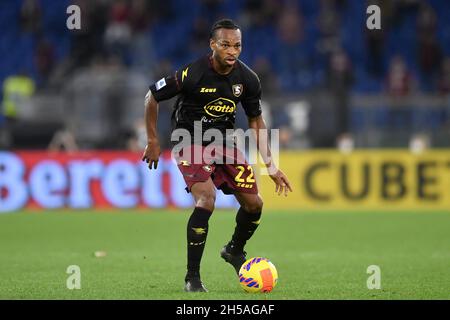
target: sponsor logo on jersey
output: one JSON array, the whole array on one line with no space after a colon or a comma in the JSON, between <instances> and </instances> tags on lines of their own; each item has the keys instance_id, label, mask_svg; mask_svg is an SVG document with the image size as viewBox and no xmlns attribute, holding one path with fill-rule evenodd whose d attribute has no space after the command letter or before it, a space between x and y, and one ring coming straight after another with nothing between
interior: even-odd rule
<instances>
[{"instance_id":1,"label":"sponsor logo on jersey","mask_svg":"<svg viewBox=\"0 0 450 320\"><path fill-rule=\"evenodd\" d=\"M232 86L232 91L234 96L238 97L242 94L243 90L243 85L241 84L236 84Z\"/></svg>"},{"instance_id":2,"label":"sponsor logo on jersey","mask_svg":"<svg viewBox=\"0 0 450 320\"><path fill-rule=\"evenodd\" d=\"M225 115L234 113L236 109L236 104L231 100L224 98L219 98L210 102L206 105L204 107L205 112L209 115L216 118L225 116Z\"/></svg>"},{"instance_id":3,"label":"sponsor logo on jersey","mask_svg":"<svg viewBox=\"0 0 450 320\"><path fill-rule=\"evenodd\" d=\"M157 91L164 87L165 85L166 87L166 83L165 78L160 79L159 81L157 81L155 86Z\"/></svg>"},{"instance_id":4,"label":"sponsor logo on jersey","mask_svg":"<svg viewBox=\"0 0 450 320\"><path fill-rule=\"evenodd\" d=\"M200 90L201 93L212 93L216 92L217 89L215 88L208 88L202 87Z\"/></svg>"}]
</instances>

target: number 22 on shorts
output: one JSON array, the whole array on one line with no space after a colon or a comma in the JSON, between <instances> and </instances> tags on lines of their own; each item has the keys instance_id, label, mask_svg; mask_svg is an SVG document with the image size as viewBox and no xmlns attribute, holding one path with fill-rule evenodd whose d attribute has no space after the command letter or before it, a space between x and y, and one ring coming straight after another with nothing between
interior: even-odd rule
<instances>
[{"instance_id":1,"label":"number 22 on shorts","mask_svg":"<svg viewBox=\"0 0 450 320\"><path fill-rule=\"evenodd\" d=\"M246 169L251 172L250 173L246 178L247 179L242 178L242 176L246 170L244 166L236 166L236 170L237 168L239 171L236 176L235 179L236 183L237 181L237 186L247 188L251 188L256 179L253 178L254 174L251 165L248 165Z\"/></svg>"}]
</instances>

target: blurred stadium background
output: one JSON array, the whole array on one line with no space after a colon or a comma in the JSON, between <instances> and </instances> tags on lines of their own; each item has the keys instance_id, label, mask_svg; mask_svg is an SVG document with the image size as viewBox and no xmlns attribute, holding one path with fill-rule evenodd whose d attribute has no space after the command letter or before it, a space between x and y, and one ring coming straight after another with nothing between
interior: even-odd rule
<instances>
[{"instance_id":1,"label":"blurred stadium background","mask_svg":"<svg viewBox=\"0 0 450 320\"><path fill-rule=\"evenodd\" d=\"M329 182L334 193L344 188L344 201L374 205L389 196L383 189L370 199L375 190L392 183L393 202L403 197L411 198L405 202L415 206L423 203L450 208L446 147L450 146L450 23L447 18L450 2L441 0L420 1L416 0L353 1L340 0L256 1L199 0L195 1L168 0L164 1L141 0L93 1L5 0L1 2L0 81L3 85L1 94L0 145L2 150L64 151L50 165L70 172L69 183L61 175L54 188L59 189L71 182L81 187L86 176L99 178L105 168L82 169L66 164L73 157L90 158L74 151L97 150L141 152L146 140L143 119L143 98L149 85L200 55L209 52L208 35L211 24L221 17L232 17L242 26L244 47L241 58L259 74L263 88L264 115L269 126L280 130L280 146L294 158L292 164L284 168L292 175L298 191L304 189L312 207L327 201L327 196L317 190L316 177ZM122 182L124 189L140 189L143 173L118 164L110 179L121 179L121 173L129 177ZM161 104L158 127L163 147L169 146L171 104L172 100ZM25 153L17 166L24 169L24 177L40 179L46 174L28 174L47 154L31 156ZM189 197L175 192L169 199L157 196L149 206L163 207L167 205L186 206L191 204ZM90 206L88 199L62 199L60 194L58 200L55 195L44 207L86 207ZM381 8L381 30L368 30L366 8L375 3ZM81 10L81 30L67 30L67 6L77 4ZM131 159L136 156L98 153L103 164L118 158ZM168 171L173 184L183 184L169 162L160 172ZM248 127L242 109L238 108L237 127ZM143 200L137 199L125 201L118 207L134 207ZM165 177L163 173L155 179L150 184L161 184ZM20 208L23 204L18 195L12 208ZM73 179L78 170L84 172L85 178ZM58 171L39 166L59 178ZM423 153L430 148L440 148L438 153ZM306 156L305 161L295 162L297 155ZM314 152L317 148L330 150L324 154ZM397 150L379 154L380 149ZM280 206L285 203L268 201ZM303 181L295 181L300 174Z\"/></svg>"},{"instance_id":2,"label":"blurred stadium background","mask_svg":"<svg viewBox=\"0 0 450 320\"><path fill-rule=\"evenodd\" d=\"M435 147L449 147L450 27L447 17L450 7L448 1L391 0L372 1L325 0L279 1L273 0L251 1L204 0L192 1L170 0L162 2L154 0L92 1L6 0L1 2L0 14L2 31L0 50L2 56L0 78L2 84L3 128L6 115L18 121L2 131L2 148L47 148L56 131L68 130L79 148L135 148L134 139L139 136L139 121L142 117L142 95L149 84L209 50L208 35L211 24L220 17L232 17L242 26L244 46L241 58L259 74L262 80L267 116L272 127L282 129L282 145L289 149L334 147L340 138L353 135L355 147L407 147L414 138ZM66 29L66 8L71 4L78 4L82 12L82 28L78 32ZM366 27L366 9L369 4L377 4L381 7L382 29L369 31ZM169 132L167 117L171 108L163 108L160 123L161 135Z\"/></svg>"},{"instance_id":3,"label":"blurred stadium background","mask_svg":"<svg viewBox=\"0 0 450 320\"><path fill-rule=\"evenodd\" d=\"M143 121L144 97L150 84L209 50L208 36L211 23L226 16L241 25L243 33L242 60L259 73L263 89L263 112L269 127L280 129L280 165L293 183L294 193L288 198L274 196L271 180L261 175L259 183L271 225L263 226L250 248L273 258L286 281L277 298L331 297L344 298L448 297L444 279L449 280L448 256L450 195L450 3L446 0L239 0L78 0L1 0L0 5L0 106L0 212L46 212L52 209L87 209L77 216L57 210L45 217L6 215L0 221L3 258L1 298L74 297L58 287L49 272L57 265L62 270L76 258L101 276L107 266L100 268L85 254L99 248L108 249L110 267L125 276L131 271L132 277L117 291L99 280L106 290L99 293L93 286L83 298L112 297L148 297L149 288L141 284L141 253L158 248L143 244L162 240L147 233L149 229L165 230L165 223L173 209L186 215L176 221L180 235L165 244L171 248L165 256L155 256L181 279L184 265L183 229L193 201L184 190L184 182L166 151L157 171L151 173L140 160L146 139ZM348 277L365 285L365 266L375 262L391 267L391 288L379 296L355 288ZM158 128L162 147L169 147L171 101L160 105ZM381 8L381 30L366 29L367 7L373 3ZM81 7L81 30L68 30L66 8L73 3ZM94 213L114 208L127 209L128 219L112 215L105 219ZM41 290L32 270L23 266L26 261L40 268L47 283ZM218 194L217 207L235 210L235 199ZM165 271L158 269L148 281L159 281L156 287L167 285ZM237 127L248 127L243 111L238 108ZM412 287L398 279L397 274L418 280ZM228 235L222 231L223 239L212 235L211 243L219 247ZM205 271L218 287L224 283L211 271ZM128 243L123 242L117 230L125 226ZM177 292L180 284L176 278L166 287ZM270 241L281 230L290 237ZM207 266L216 262L213 251L206 259ZM217 217L232 230L232 219ZM155 212L154 217L140 218L140 212ZM180 298L164 291L159 297ZM337 268L342 271L339 277L329 276ZM362 279L354 277L355 269L363 272ZM61 258L50 264L56 251ZM406 211L398 215L389 213L397 209ZM133 240L142 244L130 249ZM300 244L302 254L290 240ZM83 240L76 235L83 228ZM236 297L216 294L216 298ZM291 210L305 215L290 215Z\"/></svg>"}]
</instances>

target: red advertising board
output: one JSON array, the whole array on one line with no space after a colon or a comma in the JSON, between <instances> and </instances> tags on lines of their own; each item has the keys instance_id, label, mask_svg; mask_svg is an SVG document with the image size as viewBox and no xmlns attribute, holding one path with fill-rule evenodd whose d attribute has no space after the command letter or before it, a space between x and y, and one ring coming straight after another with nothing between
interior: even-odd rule
<instances>
[{"instance_id":1,"label":"red advertising board","mask_svg":"<svg viewBox=\"0 0 450 320\"><path fill-rule=\"evenodd\" d=\"M186 186L180 172L167 151L162 154L157 170L149 170L146 163L141 161L141 154L127 151L87 151L71 153L52 153L44 151L19 151L15 152L0 152L0 212L16 211L25 207L46 209L69 208L83 209L90 208L134 208L193 207L192 196L185 191ZM217 207L234 207L236 203L233 196L226 196L218 192Z\"/></svg>"}]
</instances>

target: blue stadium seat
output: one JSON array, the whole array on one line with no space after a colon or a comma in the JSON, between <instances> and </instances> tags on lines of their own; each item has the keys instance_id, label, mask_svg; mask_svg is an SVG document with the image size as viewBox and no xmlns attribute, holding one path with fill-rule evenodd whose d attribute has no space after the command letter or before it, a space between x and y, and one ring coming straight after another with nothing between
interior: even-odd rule
<instances>
[{"instance_id":1,"label":"blue stadium seat","mask_svg":"<svg viewBox=\"0 0 450 320\"><path fill-rule=\"evenodd\" d=\"M244 48L242 58L251 65L257 57L262 55L272 62L272 66L285 89L292 91L303 91L323 83L328 57L319 54L317 50L317 41L320 36L317 21L320 10L320 3L315 0L299 0L298 3L303 17L305 38L297 48L290 48L295 52L291 56L293 63L297 63L301 66L297 74L290 73L280 59L280 42L277 35L275 21L271 21L271 26L245 29ZM215 20L200 1L167 0L167 5L173 8L174 19L170 21L159 20L149 32L153 41L154 56L158 61L162 59L171 59L175 67L194 58L196 53L189 52L189 41L195 18L203 15ZM382 91L384 76L377 79L370 76L366 69L368 56L365 39L366 1L346 1L344 7L339 12L341 19L341 44L350 57L355 74L354 92L373 93ZM3 0L0 3L0 28L2 32L0 39L0 83L8 75L24 67L33 69L34 35L21 35L18 17L23 1ZM417 78L423 91L433 91L434 83L417 68L416 33L416 25L417 13L412 12L404 15L402 22L387 31L385 55L382 62L385 72L390 59L396 54L402 55ZM57 62L69 54L71 45L71 35L65 27L67 5L71 4L72 0L39 0L42 10L44 36L54 45ZM438 38L445 54L450 56L450 24L447 18L450 7L450 1L429 0L438 17ZM232 18L239 18L246 1L222 1L218 3L217 14L225 13Z\"/></svg>"}]
</instances>

